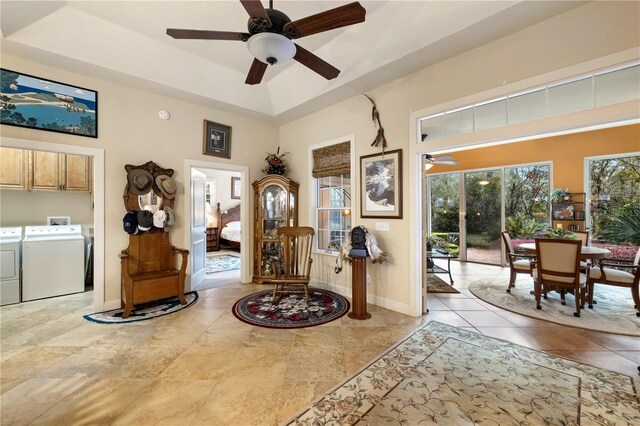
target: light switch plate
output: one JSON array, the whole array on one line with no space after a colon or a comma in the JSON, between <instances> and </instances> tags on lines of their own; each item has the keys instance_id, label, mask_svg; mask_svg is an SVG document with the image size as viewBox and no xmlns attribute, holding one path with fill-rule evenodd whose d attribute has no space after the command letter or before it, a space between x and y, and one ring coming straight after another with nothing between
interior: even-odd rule
<instances>
[{"instance_id":1,"label":"light switch plate","mask_svg":"<svg viewBox=\"0 0 640 426\"><path fill-rule=\"evenodd\" d=\"M379 231L389 231L389 222L375 222L375 229Z\"/></svg>"}]
</instances>

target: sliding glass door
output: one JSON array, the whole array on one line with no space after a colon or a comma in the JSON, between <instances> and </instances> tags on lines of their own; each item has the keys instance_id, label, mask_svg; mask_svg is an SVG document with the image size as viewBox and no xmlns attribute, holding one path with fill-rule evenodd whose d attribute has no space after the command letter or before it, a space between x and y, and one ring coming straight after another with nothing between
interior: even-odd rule
<instances>
[{"instance_id":1,"label":"sliding glass door","mask_svg":"<svg viewBox=\"0 0 640 426\"><path fill-rule=\"evenodd\" d=\"M500 264L502 259L500 238L501 226L501 169L470 172L464 173L465 205L466 260L474 262Z\"/></svg>"}]
</instances>

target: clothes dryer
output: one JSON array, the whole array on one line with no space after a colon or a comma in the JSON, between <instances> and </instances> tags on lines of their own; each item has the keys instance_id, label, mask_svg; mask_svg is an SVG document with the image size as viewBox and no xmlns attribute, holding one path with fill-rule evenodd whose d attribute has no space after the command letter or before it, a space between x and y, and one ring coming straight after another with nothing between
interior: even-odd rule
<instances>
[{"instance_id":1,"label":"clothes dryer","mask_svg":"<svg viewBox=\"0 0 640 426\"><path fill-rule=\"evenodd\" d=\"M64 225L60 226L26 226L23 241L23 265L22 300L26 301L62 295L84 291L84 252L85 240L81 233L81 225Z\"/></svg>"},{"instance_id":2,"label":"clothes dryer","mask_svg":"<svg viewBox=\"0 0 640 426\"><path fill-rule=\"evenodd\" d=\"M0 305L14 304L20 302L20 279L21 257L22 231L22 227L4 227L0 229Z\"/></svg>"}]
</instances>

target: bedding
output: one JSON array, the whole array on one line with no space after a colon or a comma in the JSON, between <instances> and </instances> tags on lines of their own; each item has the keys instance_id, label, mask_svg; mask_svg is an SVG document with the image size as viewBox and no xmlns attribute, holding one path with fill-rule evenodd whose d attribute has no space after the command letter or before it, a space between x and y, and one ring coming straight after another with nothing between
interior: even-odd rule
<instances>
[{"instance_id":1,"label":"bedding","mask_svg":"<svg viewBox=\"0 0 640 426\"><path fill-rule=\"evenodd\" d=\"M233 227L226 226L222 229L221 234L221 238L231 241L237 242L240 243L241 241L241 230L238 226L237 228Z\"/></svg>"}]
</instances>

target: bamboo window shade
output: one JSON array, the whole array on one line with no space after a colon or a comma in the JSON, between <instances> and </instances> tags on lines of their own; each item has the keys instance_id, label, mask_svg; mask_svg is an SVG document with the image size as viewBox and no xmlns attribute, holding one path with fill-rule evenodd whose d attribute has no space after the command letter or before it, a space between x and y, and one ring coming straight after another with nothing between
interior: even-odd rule
<instances>
[{"instance_id":1,"label":"bamboo window shade","mask_svg":"<svg viewBox=\"0 0 640 426\"><path fill-rule=\"evenodd\" d=\"M351 169L350 146L350 142L349 141L313 150L313 165L312 176L315 178L319 178L331 176L339 176L345 174L350 173Z\"/></svg>"}]
</instances>

